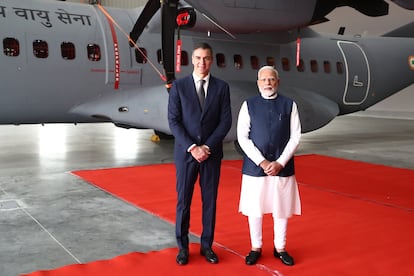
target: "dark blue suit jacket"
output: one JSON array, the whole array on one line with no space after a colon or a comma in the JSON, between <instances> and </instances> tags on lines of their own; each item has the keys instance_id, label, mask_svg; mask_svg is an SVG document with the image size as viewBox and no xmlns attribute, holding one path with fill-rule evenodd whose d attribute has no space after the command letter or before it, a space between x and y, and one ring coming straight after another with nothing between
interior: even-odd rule
<instances>
[{"instance_id":1,"label":"dark blue suit jacket","mask_svg":"<svg viewBox=\"0 0 414 276\"><path fill-rule=\"evenodd\" d=\"M204 109L201 110L198 100L196 89L192 75L174 81L169 93L169 99L168 118L171 131L175 138L175 160L187 161L193 157L186 151L192 144L209 146L211 153L209 159L221 159L223 156L223 148L222 141L227 134L231 127L232 121L229 87L227 83L210 75L209 83L205 103Z\"/></svg>"},{"instance_id":2,"label":"dark blue suit jacket","mask_svg":"<svg viewBox=\"0 0 414 276\"><path fill-rule=\"evenodd\" d=\"M223 140L230 128L232 122L229 87L227 83L210 75L208 88L203 110L200 107L192 74L174 82L170 90L168 112L169 126L175 138L174 156L176 168L177 207L176 212L176 235L178 247L188 249L189 241L188 237L190 222L190 207L195 183L198 176L202 195L202 215L203 229L201 237L201 248L211 248L214 238L216 211L216 202L220 173L221 162L223 155ZM206 160L199 164L187 150L192 144L201 145L207 145L210 149L210 155Z\"/></svg>"}]
</instances>

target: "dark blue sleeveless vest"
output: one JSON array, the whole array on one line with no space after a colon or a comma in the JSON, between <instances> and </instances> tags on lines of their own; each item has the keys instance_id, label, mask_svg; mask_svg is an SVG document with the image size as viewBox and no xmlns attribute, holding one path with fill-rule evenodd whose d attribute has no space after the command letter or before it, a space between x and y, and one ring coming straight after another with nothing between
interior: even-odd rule
<instances>
[{"instance_id":1,"label":"dark blue sleeveless vest","mask_svg":"<svg viewBox=\"0 0 414 276\"><path fill-rule=\"evenodd\" d=\"M274 161L278 159L288 142L290 137L290 124L292 107L293 101L286 97L279 95L274 99L265 99L260 95L247 99L247 104L251 122L251 127L249 137L267 160ZM253 162L244 153L242 172L247 175L254 176L266 176L262 168ZM284 177L294 175L294 158L292 157L278 175Z\"/></svg>"}]
</instances>

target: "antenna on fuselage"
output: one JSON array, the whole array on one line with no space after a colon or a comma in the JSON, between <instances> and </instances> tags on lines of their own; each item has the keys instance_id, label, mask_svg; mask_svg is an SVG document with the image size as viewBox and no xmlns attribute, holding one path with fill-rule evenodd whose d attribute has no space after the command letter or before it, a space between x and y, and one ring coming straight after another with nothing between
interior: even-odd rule
<instances>
[{"instance_id":1,"label":"antenna on fuselage","mask_svg":"<svg viewBox=\"0 0 414 276\"><path fill-rule=\"evenodd\" d=\"M218 28L231 37L231 38L236 39L236 37L231 33L219 24L216 22L211 18L205 14L200 12L203 16ZM210 37L210 30L208 34Z\"/></svg>"}]
</instances>

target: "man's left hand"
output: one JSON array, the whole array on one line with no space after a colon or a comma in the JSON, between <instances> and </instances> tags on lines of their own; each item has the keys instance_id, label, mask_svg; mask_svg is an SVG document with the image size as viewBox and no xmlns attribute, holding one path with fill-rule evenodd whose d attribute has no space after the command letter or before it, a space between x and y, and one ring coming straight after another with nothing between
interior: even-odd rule
<instances>
[{"instance_id":1,"label":"man's left hand","mask_svg":"<svg viewBox=\"0 0 414 276\"><path fill-rule=\"evenodd\" d=\"M195 146L191 151L192 156L200 163L206 160L210 155L210 151L208 147L204 146Z\"/></svg>"},{"instance_id":2,"label":"man's left hand","mask_svg":"<svg viewBox=\"0 0 414 276\"><path fill-rule=\"evenodd\" d=\"M280 171L283 167L281 164L275 161L271 161L264 169L264 172L269 176L276 176Z\"/></svg>"}]
</instances>

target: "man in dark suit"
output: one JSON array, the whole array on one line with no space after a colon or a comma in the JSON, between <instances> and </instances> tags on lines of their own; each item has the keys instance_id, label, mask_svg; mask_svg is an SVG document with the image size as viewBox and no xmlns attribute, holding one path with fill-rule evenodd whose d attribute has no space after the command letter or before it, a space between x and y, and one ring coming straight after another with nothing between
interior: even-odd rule
<instances>
[{"instance_id":1,"label":"man in dark suit","mask_svg":"<svg viewBox=\"0 0 414 276\"><path fill-rule=\"evenodd\" d=\"M180 265L188 264L189 250L189 240L190 208L195 184L198 176L201 189L202 201L202 220L203 230L201 236L201 243L200 254L204 256L209 263L218 263L218 258L212 249L214 237L216 214L216 202L220 175L221 161L223 157L223 140L230 128L232 122L229 87L227 83L211 75L210 68L213 62L213 52L211 47L206 43L195 45L192 56L192 62L194 67L193 74L178 80L174 81L169 93L168 114L169 125L175 139L174 156L176 171L177 204L176 209L176 237L179 251L175 261ZM199 101L198 94L199 90L204 94Z\"/></svg>"}]
</instances>

